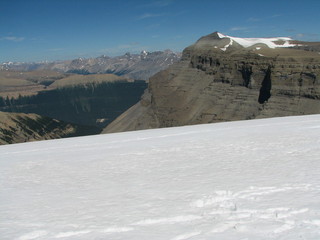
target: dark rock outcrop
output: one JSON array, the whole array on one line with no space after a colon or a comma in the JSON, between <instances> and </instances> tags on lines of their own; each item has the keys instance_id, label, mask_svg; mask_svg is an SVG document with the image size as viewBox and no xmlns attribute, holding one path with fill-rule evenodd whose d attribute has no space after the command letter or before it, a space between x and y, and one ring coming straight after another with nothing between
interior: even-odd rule
<instances>
[{"instance_id":1,"label":"dark rock outcrop","mask_svg":"<svg viewBox=\"0 0 320 240\"><path fill-rule=\"evenodd\" d=\"M320 43L310 43L310 48L307 42L297 42L286 38L274 40L243 40L222 35L216 32L200 39L193 45L184 49L181 61L158 73L150 78L148 91L146 91L140 102L124 113L104 130L105 133L112 132L185 125L249 119L320 113L320 55L317 49L319 49Z\"/></svg>"}]
</instances>

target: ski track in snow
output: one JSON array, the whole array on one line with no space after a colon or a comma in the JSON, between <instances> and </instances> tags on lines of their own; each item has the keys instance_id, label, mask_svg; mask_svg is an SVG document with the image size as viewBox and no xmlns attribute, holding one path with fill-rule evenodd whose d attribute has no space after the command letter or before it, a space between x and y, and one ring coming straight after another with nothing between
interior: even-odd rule
<instances>
[{"instance_id":1,"label":"ski track in snow","mask_svg":"<svg viewBox=\"0 0 320 240\"><path fill-rule=\"evenodd\" d=\"M151 239L185 240L190 239L273 239L320 239L320 176L319 172L320 140L320 114L311 116L242 121L231 123L212 124L75 138L4 146L0 146L0 235L2 240L61 239L128 239L132 240Z\"/></svg>"}]
</instances>

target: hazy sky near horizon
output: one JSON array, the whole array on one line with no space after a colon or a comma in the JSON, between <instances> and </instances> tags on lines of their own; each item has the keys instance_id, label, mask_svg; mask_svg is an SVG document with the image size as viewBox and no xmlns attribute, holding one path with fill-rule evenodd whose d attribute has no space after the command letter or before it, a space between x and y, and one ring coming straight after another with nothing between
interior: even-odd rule
<instances>
[{"instance_id":1,"label":"hazy sky near horizon","mask_svg":"<svg viewBox=\"0 0 320 240\"><path fill-rule=\"evenodd\" d=\"M241 37L267 37L288 36L298 40L313 41L320 41L320 0L271 0L267 1L253 0L230 0L226 1L206 0L69 0L0 0L0 62L15 61L35 61L72 59L79 57L95 57L103 54L111 56L121 55L127 52L135 53L144 50L150 51L170 49L176 51L181 51L202 36L218 31L224 34Z\"/></svg>"}]
</instances>

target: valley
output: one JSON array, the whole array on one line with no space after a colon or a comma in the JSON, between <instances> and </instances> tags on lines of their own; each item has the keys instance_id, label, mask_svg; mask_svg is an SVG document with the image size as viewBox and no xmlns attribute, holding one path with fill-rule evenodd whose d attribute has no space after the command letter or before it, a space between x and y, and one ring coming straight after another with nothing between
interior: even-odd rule
<instances>
[{"instance_id":1,"label":"valley","mask_svg":"<svg viewBox=\"0 0 320 240\"><path fill-rule=\"evenodd\" d=\"M37 140L51 139L74 136L98 134L105 127L118 116L140 100L140 98L147 86L146 81L138 81L110 74L97 74L83 75L67 73L61 73L48 70L43 70L27 72L20 72L9 70L4 71L0 71L0 139L0 144L14 143ZM29 114L33 114L30 118ZM48 123L51 127L47 127Z\"/></svg>"},{"instance_id":2,"label":"valley","mask_svg":"<svg viewBox=\"0 0 320 240\"><path fill-rule=\"evenodd\" d=\"M35 114L39 115L38 118L46 118L72 125L86 127L89 131L82 131L79 135L97 134L123 112L138 102L147 87L147 81L150 76L180 59L180 54L167 50L166 51L148 52L144 51L139 54L126 53L125 55L113 58L105 56L86 59L81 58L68 61L37 63L3 63L0 67L0 112ZM46 128L46 138L59 138L66 135L50 134L51 130ZM7 130L3 125L0 137L7 138ZM24 136L16 142L27 141L34 138L31 136ZM16 138L10 139L6 143L14 143ZM18 125L20 124L17 118L13 117ZM22 121L28 126L28 121ZM34 134L31 130L29 134Z\"/></svg>"},{"instance_id":3,"label":"valley","mask_svg":"<svg viewBox=\"0 0 320 240\"><path fill-rule=\"evenodd\" d=\"M96 82L58 87L54 89L39 92L31 96L20 96L17 98L6 99L0 97L0 111L7 112L35 113L41 115L61 120L72 123L102 128L106 126L123 112L139 101L141 96L148 85L143 81L134 81L130 82L124 81L119 82L112 82L96 83Z\"/></svg>"}]
</instances>

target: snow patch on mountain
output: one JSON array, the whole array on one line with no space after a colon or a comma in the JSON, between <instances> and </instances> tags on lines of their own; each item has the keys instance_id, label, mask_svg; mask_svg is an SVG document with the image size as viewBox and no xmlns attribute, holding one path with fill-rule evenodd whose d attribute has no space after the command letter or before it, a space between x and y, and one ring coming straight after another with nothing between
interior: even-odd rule
<instances>
[{"instance_id":1,"label":"snow patch on mountain","mask_svg":"<svg viewBox=\"0 0 320 240\"><path fill-rule=\"evenodd\" d=\"M219 33L217 33L220 39L221 38L228 38L236 42L245 48L250 47L256 44L264 44L268 46L270 48L276 48L293 47L298 45L290 43L290 41L294 40L288 37L284 37L264 38L244 38L234 37L226 35Z\"/></svg>"},{"instance_id":2,"label":"snow patch on mountain","mask_svg":"<svg viewBox=\"0 0 320 240\"><path fill-rule=\"evenodd\" d=\"M227 48L233 44L233 39L230 39L230 40L229 44L228 44L222 48L221 49L222 51L226 51Z\"/></svg>"}]
</instances>

